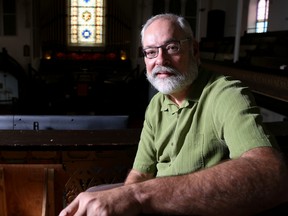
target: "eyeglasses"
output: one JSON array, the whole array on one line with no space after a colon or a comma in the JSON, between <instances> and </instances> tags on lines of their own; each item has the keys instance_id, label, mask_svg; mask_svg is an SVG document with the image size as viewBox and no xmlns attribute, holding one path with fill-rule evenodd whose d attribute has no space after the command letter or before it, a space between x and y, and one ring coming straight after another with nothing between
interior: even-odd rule
<instances>
[{"instance_id":1,"label":"eyeglasses","mask_svg":"<svg viewBox=\"0 0 288 216\"><path fill-rule=\"evenodd\" d=\"M176 41L172 41L160 46L154 47L150 47L143 49L144 56L149 59L152 59L157 57L159 53L159 48L160 48L164 49L167 53L167 54L171 55L176 54L180 51L181 45L182 43L187 41L191 39L190 38L186 38L186 39Z\"/></svg>"}]
</instances>

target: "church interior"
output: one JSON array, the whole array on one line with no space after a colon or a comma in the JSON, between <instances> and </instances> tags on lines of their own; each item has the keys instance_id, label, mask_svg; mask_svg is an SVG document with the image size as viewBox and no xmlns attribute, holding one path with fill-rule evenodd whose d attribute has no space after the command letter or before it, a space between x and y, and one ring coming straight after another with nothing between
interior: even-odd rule
<instances>
[{"instance_id":1,"label":"church interior","mask_svg":"<svg viewBox=\"0 0 288 216\"><path fill-rule=\"evenodd\" d=\"M219 73L233 76L247 84L252 91L267 126L275 136L281 149L288 155L288 26L287 0L239 0L235 1L217 0L33 0L0 0L0 215L9 216L22 212L24 216L55 215L81 192L94 185L123 181L133 162L147 105L156 92L146 79L140 36L141 27L149 17L161 13L173 13L182 15L188 20L194 32L194 37L199 43L201 62L201 67ZM91 29L81 30L83 22L91 22ZM288 206L280 210L288 214ZM89 7L81 8L81 4L89 4ZM26 199L22 200L25 193Z\"/></svg>"}]
</instances>

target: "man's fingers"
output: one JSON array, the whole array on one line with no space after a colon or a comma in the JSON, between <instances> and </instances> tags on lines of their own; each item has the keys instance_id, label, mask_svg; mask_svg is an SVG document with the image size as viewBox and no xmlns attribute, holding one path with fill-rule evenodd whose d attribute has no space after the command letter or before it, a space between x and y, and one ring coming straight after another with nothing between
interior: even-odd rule
<instances>
[{"instance_id":1,"label":"man's fingers","mask_svg":"<svg viewBox=\"0 0 288 216\"><path fill-rule=\"evenodd\" d=\"M60 212L59 216L73 216L77 211L79 207L78 197L76 198L64 209Z\"/></svg>"}]
</instances>

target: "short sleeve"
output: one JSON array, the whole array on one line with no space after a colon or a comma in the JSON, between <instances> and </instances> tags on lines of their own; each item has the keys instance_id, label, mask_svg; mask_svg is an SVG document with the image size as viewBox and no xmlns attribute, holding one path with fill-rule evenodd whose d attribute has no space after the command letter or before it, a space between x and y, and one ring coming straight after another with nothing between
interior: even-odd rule
<instances>
[{"instance_id":1,"label":"short sleeve","mask_svg":"<svg viewBox=\"0 0 288 216\"><path fill-rule=\"evenodd\" d=\"M236 158L245 152L253 148L267 146L277 146L274 138L266 129L263 123L259 108L256 104L253 96L248 87L243 86L240 81L229 81L227 77L223 82L228 82L224 84L222 89L216 93L215 98L218 98L214 102L215 106L214 113L215 125L213 126L221 129L221 135L229 149L230 153L230 158Z\"/></svg>"}]
</instances>

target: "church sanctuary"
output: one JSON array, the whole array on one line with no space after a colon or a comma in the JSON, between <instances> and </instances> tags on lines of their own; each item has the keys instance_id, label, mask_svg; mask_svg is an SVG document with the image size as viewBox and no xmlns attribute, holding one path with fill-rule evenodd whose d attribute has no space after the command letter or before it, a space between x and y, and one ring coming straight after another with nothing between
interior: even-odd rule
<instances>
[{"instance_id":1,"label":"church sanctuary","mask_svg":"<svg viewBox=\"0 0 288 216\"><path fill-rule=\"evenodd\" d=\"M147 106L150 100L157 92L149 83L147 79L140 38L141 27L149 17L160 13L172 13L184 16L192 27L195 39L199 42L200 55L202 68L233 77L240 80L249 87L263 116L264 123L275 137L281 150L288 158L288 0L282 0L44 0L0 0L0 216L55 216L80 193L93 186L104 184L123 182L132 167L138 144ZM270 216L288 215L288 203L260 215Z\"/></svg>"}]
</instances>

